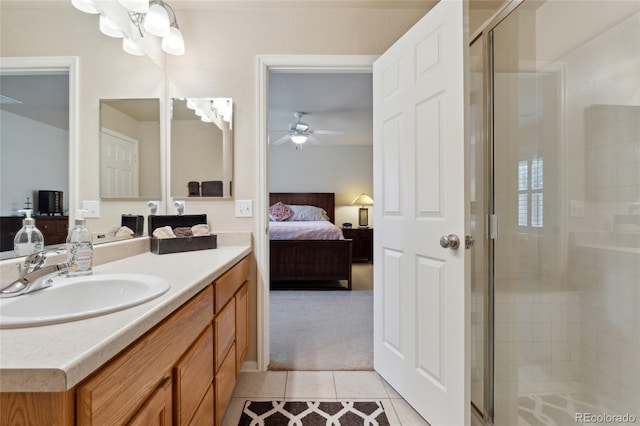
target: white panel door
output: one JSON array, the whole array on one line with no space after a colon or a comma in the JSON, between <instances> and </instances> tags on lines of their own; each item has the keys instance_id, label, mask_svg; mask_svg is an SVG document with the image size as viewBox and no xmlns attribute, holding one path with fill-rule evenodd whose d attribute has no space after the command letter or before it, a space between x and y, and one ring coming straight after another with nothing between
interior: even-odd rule
<instances>
[{"instance_id":1,"label":"white panel door","mask_svg":"<svg viewBox=\"0 0 640 426\"><path fill-rule=\"evenodd\" d=\"M138 196L138 141L136 140L107 129L103 129L101 133L100 174L101 197L112 198L129 198Z\"/></svg>"},{"instance_id":2,"label":"white panel door","mask_svg":"<svg viewBox=\"0 0 640 426\"><path fill-rule=\"evenodd\" d=\"M469 424L468 320L466 306L469 294L465 273L464 237L465 233L465 58L468 47L463 25L464 2L443 0L374 63L374 187L376 235L374 249L374 367L432 426ZM460 248L441 248L440 238L454 233L460 240Z\"/></svg>"}]
</instances>

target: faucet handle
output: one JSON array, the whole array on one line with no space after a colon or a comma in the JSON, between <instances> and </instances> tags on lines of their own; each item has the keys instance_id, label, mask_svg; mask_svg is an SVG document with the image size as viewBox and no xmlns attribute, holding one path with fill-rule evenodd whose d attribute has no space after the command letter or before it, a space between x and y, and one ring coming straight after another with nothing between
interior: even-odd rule
<instances>
[{"instance_id":1,"label":"faucet handle","mask_svg":"<svg viewBox=\"0 0 640 426\"><path fill-rule=\"evenodd\" d=\"M65 247L60 247L54 250L49 250L33 253L27 256L22 264L18 264L18 269L20 273L24 274L32 272L41 268L46 264L47 257L51 254L62 254L66 253Z\"/></svg>"}]
</instances>

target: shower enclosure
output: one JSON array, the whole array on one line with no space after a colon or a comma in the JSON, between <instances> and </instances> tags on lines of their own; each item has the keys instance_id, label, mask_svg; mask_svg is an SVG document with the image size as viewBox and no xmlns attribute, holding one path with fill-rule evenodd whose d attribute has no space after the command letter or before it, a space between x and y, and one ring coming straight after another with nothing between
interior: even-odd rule
<instances>
[{"instance_id":1,"label":"shower enclosure","mask_svg":"<svg viewBox=\"0 0 640 426\"><path fill-rule=\"evenodd\" d=\"M514 426L601 424L640 424L640 1L537 1L512 2L477 34L470 48L471 88L472 230L477 241L488 241L472 249L471 350L471 397L475 412L487 425Z\"/></svg>"}]
</instances>

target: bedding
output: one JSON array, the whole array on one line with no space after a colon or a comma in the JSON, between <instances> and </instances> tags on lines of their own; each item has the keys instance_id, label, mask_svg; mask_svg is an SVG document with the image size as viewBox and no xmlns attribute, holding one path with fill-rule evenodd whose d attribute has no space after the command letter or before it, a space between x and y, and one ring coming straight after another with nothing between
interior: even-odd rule
<instances>
[{"instance_id":1,"label":"bedding","mask_svg":"<svg viewBox=\"0 0 640 426\"><path fill-rule=\"evenodd\" d=\"M324 220L317 220L315 221L291 221L271 222L269 228L270 240L344 240L343 234L340 228L328 221Z\"/></svg>"},{"instance_id":2,"label":"bedding","mask_svg":"<svg viewBox=\"0 0 640 426\"><path fill-rule=\"evenodd\" d=\"M344 237L341 230L335 226L335 197L333 193L270 193L269 199L270 205L281 204L273 209L276 214L273 218L270 210L270 270L271 288L305 289L325 287L327 281L346 281L346 287L338 287L344 290L352 290L352 279L351 266L353 241ZM299 227L306 228L306 232L317 233L319 227L329 227L335 239L327 239L325 234L321 240L319 235L298 235L292 239L282 239L274 234L281 232L299 232ZM277 216L281 221L274 221ZM284 215L277 214L281 210ZM290 216L287 210L291 211Z\"/></svg>"}]
</instances>

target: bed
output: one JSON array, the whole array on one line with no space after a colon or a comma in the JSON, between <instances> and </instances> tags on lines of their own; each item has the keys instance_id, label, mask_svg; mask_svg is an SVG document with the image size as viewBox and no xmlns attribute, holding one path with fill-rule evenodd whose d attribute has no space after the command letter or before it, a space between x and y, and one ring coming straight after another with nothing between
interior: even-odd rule
<instances>
[{"instance_id":1,"label":"bed","mask_svg":"<svg viewBox=\"0 0 640 426\"><path fill-rule=\"evenodd\" d=\"M346 286L332 287L347 290L352 290L351 264L352 260L352 240L343 239L341 230L337 228L340 234L339 239L317 239L313 229L309 235L299 235L293 239L286 239L279 237L270 240L270 270L271 288L322 288L326 282L346 281ZM335 202L333 193L270 193L270 207L279 202L285 205L304 206L314 206L325 210L327 215L327 222L335 224ZM295 287L287 287L282 285L288 283L295 283ZM277 222L269 221L270 225ZM270 226L270 235L272 230Z\"/></svg>"}]
</instances>

